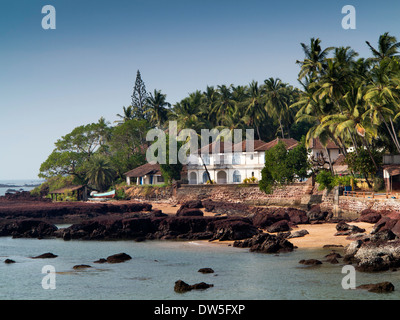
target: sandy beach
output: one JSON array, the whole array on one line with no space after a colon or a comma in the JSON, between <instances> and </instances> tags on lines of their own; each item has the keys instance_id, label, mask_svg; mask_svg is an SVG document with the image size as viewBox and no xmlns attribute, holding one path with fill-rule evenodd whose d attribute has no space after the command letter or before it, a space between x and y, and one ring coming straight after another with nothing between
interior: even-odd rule
<instances>
[{"instance_id":1,"label":"sandy beach","mask_svg":"<svg viewBox=\"0 0 400 320\"><path fill-rule=\"evenodd\" d=\"M348 236L335 236L336 231L336 223L325 223L321 224L308 224L298 225L298 228L291 230L293 231L305 229L310 233L302 237L289 239L293 244L299 248L321 248L325 245L341 245L344 247L353 241L345 238ZM164 213L174 215L181 205L174 206L168 203L150 203L153 205L153 209L159 209ZM370 232L373 226L373 224L361 222L352 222L351 225L355 225L366 230L366 234ZM212 243L219 244L232 244L234 241L212 241ZM205 212L202 208L205 216L213 216L214 214L209 212Z\"/></svg>"}]
</instances>

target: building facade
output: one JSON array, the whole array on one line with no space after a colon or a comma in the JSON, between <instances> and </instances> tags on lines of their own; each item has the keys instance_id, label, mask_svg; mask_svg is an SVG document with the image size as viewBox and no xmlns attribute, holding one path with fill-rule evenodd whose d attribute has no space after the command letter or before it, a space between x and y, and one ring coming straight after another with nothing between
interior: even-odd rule
<instances>
[{"instance_id":1,"label":"building facade","mask_svg":"<svg viewBox=\"0 0 400 320\"><path fill-rule=\"evenodd\" d=\"M280 141L284 142L288 150L294 147L299 143L293 139L276 139L267 143L261 140L255 140L248 143L246 141L240 142L241 146L237 145L227 145L223 142L214 142L198 150L198 154L191 156L187 166L188 184L205 184L211 179L213 183L222 184L235 184L242 183L244 179L254 177L257 181L261 179L261 172L264 167L265 161L265 151L270 149ZM243 151L234 152L239 149Z\"/></svg>"}]
</instances>

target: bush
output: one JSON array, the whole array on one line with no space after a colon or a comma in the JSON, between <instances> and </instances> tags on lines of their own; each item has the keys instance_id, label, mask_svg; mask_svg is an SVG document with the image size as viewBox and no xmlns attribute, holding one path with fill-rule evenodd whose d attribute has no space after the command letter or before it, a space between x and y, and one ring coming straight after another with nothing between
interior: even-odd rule
<instances>
[{"instance_id":1,"label":"bush","mask_svg":"<svg viewBox=\"0 0 400 320\"><path fill-rule=\"evenodd\" d=\"M319 185L318 190L323 191L321 190L327 189L328 191L332 190L335 185L335 177L328 171L320 171L317 175L315 179L316 182L320 184Z\"/></svg>"},{"instance_id":2,"label":"bush","mask_svg":"<svg viewBox=\"0 0 400 320\"><path fill-rule=\"evenodd\" d=\"M248 184L257 183L258 181L256 177L253 176L249 178L245 178L243 181L244 184Z\"/></svg>"}]
</instances>

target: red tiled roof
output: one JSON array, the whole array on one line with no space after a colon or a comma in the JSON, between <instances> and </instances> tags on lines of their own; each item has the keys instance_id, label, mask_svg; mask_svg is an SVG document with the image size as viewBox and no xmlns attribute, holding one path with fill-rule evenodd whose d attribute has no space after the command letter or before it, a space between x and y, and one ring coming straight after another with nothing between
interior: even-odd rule
<instances>
[{"instance_id":1,"label":"red tiled roof","mask_svg":"<svg viewBox=\"0 0 400 320\"><path fill-rule=\"evenodd\" d=\"M311 141L310 142L309 147L311 149L325 149L325 148L322 144L319 138L313 138L309 140ZM329 140L326 146L327 149L339 149L339 147L331 140Z\"/></svg>"},{"instance_id":2,"label":"red tiled roof","mask_svg":"<svg viewBox=\"0 0 400 320\"><path fill-rule=\"evenodd\" d=\"M161 174L161 171L160 166L157 162L157 164L153 164L147 163L127 172L124 175L128 177L141 177L148 174Z\"/></svg>"},{"instance_id":3,"label":"red tiled roof","mask_svg":"<svg viewBox=\"0 0 400 320\"><path fill-rule=\"evenodd\" d=\"M258 147L259 148L255 148L255 151L265 151L270 149L277 145L279 141L283 142L286 146L287 151L288 150L292 149L298 145L298 141L292 138L288 139L276 138L278 139L276 139Z\"/></svg>"}]
</instances>

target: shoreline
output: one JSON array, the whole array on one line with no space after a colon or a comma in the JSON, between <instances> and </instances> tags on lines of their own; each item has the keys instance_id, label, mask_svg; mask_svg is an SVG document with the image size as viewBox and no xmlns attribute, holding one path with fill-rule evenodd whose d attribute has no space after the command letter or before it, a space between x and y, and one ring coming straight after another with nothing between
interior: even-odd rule
<instances>
[{"instance_id":1,"label":"shoreline","mask_svg":"<svg viewBox=\"0 0 400 320\"><path fill-rule=\"evenodd\" d=\"M337 223L332 223L327 222L319 224L298 224L297 227L292 230L292 232L304 229L310 233L302 237L287 239L300 249L312 249L323 248L324 245L341 245L345 247L355 240L346 239L348 236L335 236ZM164 203L152 202L148 202L152 205L154 210L158 209L167 214L174 215L179 208L179 205L175 206L168 203ZM373 228L374 224L363 222L351 222L351 224L367 230L365 232L367 235ZM204 240L198 240L198 242L204 242L220 245L233 245L233 241L222 241L216 240L212 241ZM203 208L204 216L214 216L214 213L204 211L204 208Z\"/></svg>"}]
</instances>

